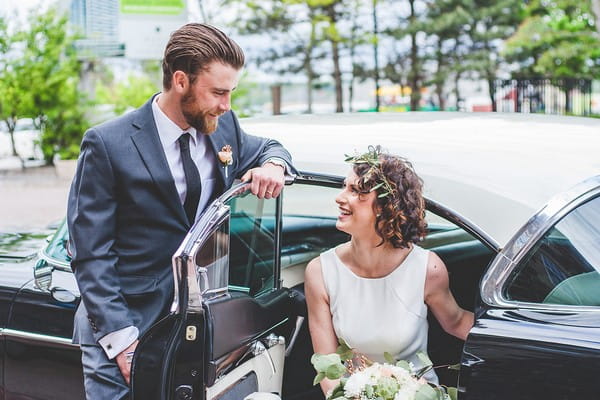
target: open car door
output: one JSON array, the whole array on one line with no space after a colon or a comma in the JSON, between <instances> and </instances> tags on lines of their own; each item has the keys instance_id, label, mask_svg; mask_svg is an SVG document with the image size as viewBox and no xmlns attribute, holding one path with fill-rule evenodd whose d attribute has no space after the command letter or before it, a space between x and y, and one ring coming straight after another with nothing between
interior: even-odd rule
<instances>
[{"instance_id":1,"label":"open car door","mask_svg":"<svg viewBox=\"0 0 600 400\"><path fill-rule=\"evenodd\" d=\"M285 331L289 326L288 322L292 298L288 289L280 288L279 267L279 245L281 213L281 199L261 200L246 191L248 184L242 184L231 189L214 202L190 231L173 258L175 285L174 300L171 313L148 331L141 339L136 351L132 368L132 400L199 399L241 400L251 393L262 392L281 394L285 348Z\"/></svg>"}]
</instances>

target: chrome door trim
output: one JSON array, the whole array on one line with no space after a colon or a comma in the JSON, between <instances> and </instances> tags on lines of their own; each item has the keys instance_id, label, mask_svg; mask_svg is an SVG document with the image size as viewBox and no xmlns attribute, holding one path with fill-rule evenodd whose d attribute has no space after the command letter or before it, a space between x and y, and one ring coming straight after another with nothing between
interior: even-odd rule
<instances>
[{"instance_id":1,"label":"chrome door trim","mask_svg":"<svg viewBox=\"0 0 600 400\"><path fill-rule=\"evenodd\" d=\"M73 344L71 338L67 338L29 332L18 330L4 328L0 330L0 337L12 338L21 341L29 342L31 341L40 343L39 342L63 348L79 349L79 344Z\"/></svg>"},{"instance_id":2,"label":"chrome door trim","mask_svg":"<svg viewBox=\"0 0 600 400\"><path fill-rule=\"evenodd\" d=\"M474 223L451 209L433 200L426 198L426 209L431 212L449 221L463 229L483 243L484 245L495 253L499 253L501 248L497 241L496 241L489 235Z\"/></svg>"},{"instance_id":3,"label":"chrome door trim","mask_svg":"<svg viewBox=\"0 0 600 400\"><path fill-rule=\"evenodd\" d=\"M505 247L492 263L482 280L481 291L481 297L485 304L507 308L524 308L549 311L563 311L568 312L591 311L600 312L599 308L580 306L556 305L513 301L503 298L502 289L513 269L545 233L563 217L582 204L600 195L600 175L587 179L568 190L555 196L531 218L527 222L509 241Z\"/></svg>"}]
</instances>

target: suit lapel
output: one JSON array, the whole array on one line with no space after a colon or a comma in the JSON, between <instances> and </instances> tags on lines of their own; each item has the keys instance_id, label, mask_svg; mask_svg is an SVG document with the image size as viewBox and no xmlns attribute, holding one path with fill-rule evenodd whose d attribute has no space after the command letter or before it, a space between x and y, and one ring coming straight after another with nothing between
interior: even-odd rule
<instances>
[{"instance_id":1,"label":"suit lapel","mask_svg":"<svg viewBox=\"0 0 600 400\"><path fill-rule=\"evenodd\" d=\"M151 104L155 96L139 109L135 111L137 114L133 124L137 131L131 137L140 155L154 182L167 203L182 222L186 225L190 225L182 205L161 143L153 116Z\"/></svg>"}]
</instances>

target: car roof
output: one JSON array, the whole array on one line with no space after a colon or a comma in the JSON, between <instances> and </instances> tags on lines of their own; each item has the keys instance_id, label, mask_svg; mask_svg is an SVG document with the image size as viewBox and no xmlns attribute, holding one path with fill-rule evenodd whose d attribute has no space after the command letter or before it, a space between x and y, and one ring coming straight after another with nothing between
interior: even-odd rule
<instances>
[{"instance_id":1,"label":"car roof","mask_svg":"<svg viewBox=\"0 0 600 400\"><path fill-rule=\"evenodd\" d=\"M555 195L592 176L600 175L600 119L527 114L431 112L409 113L363 113L312 115L290 115L242 119L241 125L246 132L275 139L281 142L291 153L296 167L300 170L345 176L350 166L344 162L344 155L366 151L368 145L380 145L391 153L403 156L412 162L418 174L423 178L426 196L452 209L472 222L490 236L502 247L525 222Z\"/></svg>"}]
</instances>

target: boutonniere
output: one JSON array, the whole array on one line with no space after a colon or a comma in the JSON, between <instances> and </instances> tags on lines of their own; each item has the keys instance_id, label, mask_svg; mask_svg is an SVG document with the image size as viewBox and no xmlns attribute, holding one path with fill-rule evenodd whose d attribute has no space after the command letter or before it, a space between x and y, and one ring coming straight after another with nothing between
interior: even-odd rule
<instances>
[{"instance_id":1,"label":"boutonniere","mask_svg":"<svg viewBox=\"0 0 600 400\"><path fill-rule=\"evenodd\" d=\"M221 151L218 152L218 156L219 160L223 166L225 171L225 176L227 179L228 175L228 166L232 164L233 162L233 158L232 149L230 145L226 145L222 147Z\"/></svg>"}]
</instances>

